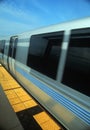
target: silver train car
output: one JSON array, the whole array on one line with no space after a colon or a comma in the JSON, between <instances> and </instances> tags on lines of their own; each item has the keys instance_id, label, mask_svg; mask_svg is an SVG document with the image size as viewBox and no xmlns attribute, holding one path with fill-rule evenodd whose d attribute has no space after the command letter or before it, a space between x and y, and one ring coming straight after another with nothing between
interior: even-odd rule
<instances>
[{"instance_id":1,"label":"silver train car","mask_svg":"<svg viewBox=\"0 0 90 130\"><path fill-rule=\"evenodd\" d=\"M90 17L84 19L67 22L42 28L28 32L8 37L0 38L0 62L20 83L50 114L54 116L56 120L57 120L68 130L90 130Z\"/></svg>"}]
</instances>

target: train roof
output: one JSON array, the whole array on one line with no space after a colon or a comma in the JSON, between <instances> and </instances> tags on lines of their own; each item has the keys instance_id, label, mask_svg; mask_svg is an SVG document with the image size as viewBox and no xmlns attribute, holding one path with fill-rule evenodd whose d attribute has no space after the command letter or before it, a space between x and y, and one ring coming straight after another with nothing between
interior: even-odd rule
<instances>
[{"instance_id":1,"label":"train roof","mask_svg":"<svg viewBox=\"0 0 90 130\"><path fill-rule=\"evenodd\" d=\"M86 28L90 28L90 17L85 17L87 18L77 19L79 20L74 20L70 21L57 24L48 26L47 27L43 27L36 29L25 32L20 34L16 34L19 38L23 38L27 37L28 38L32 35L44 33L46 33L58 31L70 30L75 29ZM10 34L10 36L5 37L2 39L8 39L12 36ZM13 36L14 36L16 35L12 35Z\"/></svg>"},{"instance_id":2,"label":"train roof","mask_svg":"<svg viewBox=\"0 0 90 130\"><path fill-rule=\"evenodd\" d=\"M86 28L90 28L90 17L86 17L88 18L85 18L77 20L66 22L61 23L53 25L52 25L45 27L44 27L37 29L32 30L21 34L18 36L27 36L28 38L28 36L42 33L46 33L50 32L59 31L70 30L75 29Z\"/></svg>"}]
</instances>

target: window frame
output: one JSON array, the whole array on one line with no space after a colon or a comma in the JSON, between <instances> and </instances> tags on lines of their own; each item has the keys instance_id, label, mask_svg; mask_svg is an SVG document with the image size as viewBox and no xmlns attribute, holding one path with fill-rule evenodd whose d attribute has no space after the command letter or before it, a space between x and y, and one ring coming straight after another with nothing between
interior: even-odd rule
<instances>
[{"instance_id":1,"label":"window frame","mask_svg":"<svg viewBox=\"0 0 90 130\"><path fill-rule=\"evenodd\" d=\"M48 79L48 78L52 80L56 80L55 81L57 80L57 76L59 64L60 60L59 62L61 56L62 48L63 40L65 31L63 30L59 31L47 32L33 35L30 37L30 43L28 52L28 56L29 58L29 53L31 44L31 40L32 36L37 36L42 35L41 38L44 34L46 36L47 35L48 37L48 33L50 37L51 36L55 33L57 37L57 32L60 37L61 34L62 40L60 48L61 51L60 54L58 61L57 71L56 74L56 78L55 79L51 77L46 75L47 74L42 73L39 71L32 68L28 65L28 57L27 60L27 66L31 68L32 72L35 72L36 70L36 74L37 73L44 76Z\"/></svg>"},{"instance_id":2,"label":"window frame","mask_svg":"<svg viewBox=\"0 0 90 130\"><path fill-rule=\"evenodd\" d=\"M61 77L57 77L60 79L58 79L59 83L60 83L64 86L68 87L68 88L80 93L81 93L81 96L83 94L84 96L88 96L87 95L73 88L73 86L71 87L65 83L62 82L63 77L66 63L68 52L70 41L71 38L73 34L78 34L76 35L80 34L81 31L83 35L84 34L86 33L84 32L88 32L88 29L90 34L90 28L77 28L79 29L74 29L70 30L69 41L68 39L67 47L66 54L64 58L65 58L64 61L63 71L61 75ZM80 32L79 33L79 31L80 31Z\"/></svg>"}]
</instances>

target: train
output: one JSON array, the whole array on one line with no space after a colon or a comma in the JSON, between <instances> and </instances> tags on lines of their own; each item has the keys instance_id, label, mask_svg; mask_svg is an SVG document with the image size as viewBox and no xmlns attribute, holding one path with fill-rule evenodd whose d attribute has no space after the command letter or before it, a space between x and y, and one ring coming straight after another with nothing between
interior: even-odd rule
<instances>
[{"instance_id":1,"label":"train","mask_svg":"<svg viewBox=\"0 0 90 130\"><path fill-rule=\"evenodd\" d=\"M23 87L26 91L36 99L58 122L63 125L65 129L70 130L90 130L90 17L85 18L72 21L57 24L32 30L27 32L10 36L2 37L0 39L0 62L15 78Z\"/></svg>"}]
</instances>

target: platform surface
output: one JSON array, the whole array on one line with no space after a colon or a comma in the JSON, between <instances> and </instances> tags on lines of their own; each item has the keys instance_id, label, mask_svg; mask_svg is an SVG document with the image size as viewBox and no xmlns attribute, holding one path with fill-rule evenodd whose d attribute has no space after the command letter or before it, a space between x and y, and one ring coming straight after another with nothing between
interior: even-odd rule
<instances>
[{"instance_id":1,"label":"platform surface","mask_svg":"<svg viewBox=\"0 0 90 130\"><path fill-rule=\"evenodd\" d=\"M60 126L45 112L32 98L17 82L6 70L4 67L0 66L0 83L3 88L4 91L13 109L17 115L17 116L19 119L24 129L25 130L62 130L61 126Z\"/></svg>"},{"instance_id":2,"label":"platform surface","mask_svg":"<svg viewBox=\"0 0 90 130\"><path fill-rule=\"evenodd\" d=\"M0 130L24 130L18 118L17 117L16 113L15 113L10 104L3 90L1 84L0 86Z\"/></svg>"}]
</instances>

